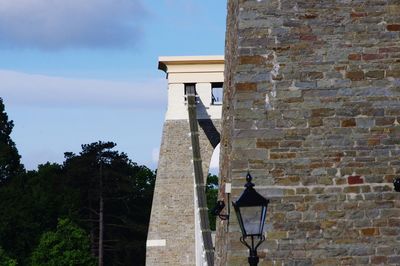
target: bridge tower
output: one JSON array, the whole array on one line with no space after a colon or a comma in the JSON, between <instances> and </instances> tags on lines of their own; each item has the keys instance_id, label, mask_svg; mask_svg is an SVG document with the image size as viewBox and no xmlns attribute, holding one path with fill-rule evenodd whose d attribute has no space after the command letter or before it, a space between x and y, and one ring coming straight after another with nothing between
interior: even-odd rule
<instances>
[{"instance_id":1,"label":"bridge tower","mask_svg":"<svg viewBox=\"0 0 400 266\"><path fill-rule=\"evenodd\" d=\"M167 75L168 85L168 104L163 131L160 153L147 242L146 265L204 265L204 249L199 225L200 219L195 192L193 151L188 111L188 91L195 88L199 144L202 163L202 170L205 181L208 172L213 151L220 141L220 135L219 131L222 107L222 88L224 64L223 56L183 56L178 57L159 57L159 69L164 71Z\"/></svg>"}]
</instances>

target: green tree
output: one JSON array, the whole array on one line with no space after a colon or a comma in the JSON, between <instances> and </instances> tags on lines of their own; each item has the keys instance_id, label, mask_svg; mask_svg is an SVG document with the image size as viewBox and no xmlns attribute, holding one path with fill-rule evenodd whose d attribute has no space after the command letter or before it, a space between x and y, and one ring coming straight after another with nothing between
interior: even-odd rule
<instances>
[{"instance_id":1,"label":"green tree","mask_svg":"<svg viewBox=\"0 0 400 266\"><path fill-rule=\"evenodd\" d=\"M0 245L12 256L18 259L19 265L26 265L31 252L38 242L40 237L43 232L54 229L57 224L57 218L60 217L68 216L69 207L68 204L71 193L65 193L61 182L61 166L56 164L39 165L38 171L29 171L27 174L19 175L0 187Z\"/></svg>"},{"instance_id":2,"label":"green tree","mask_svg":"<svg viewBox=\"0 0 400 266\"><path fill-rule=\"evenodd\" d=\"M8 179L19 174L24 170L20 162L20 157L16 147L10 136L14 125L13 122L8 120L8 116L5 111L5 107L2 98L0 98L0 184L4 183Z\"/></svg>"},{"instance_id":3,"label":"green tree","mask_svg":"<svg viewBox=\"0 0 400 266\"><path fill-rule=\"evenodd\" d=\"M16 260L10 258L0 246L0 265L3 266L16 266L17 264Z\"/></svg>"},{"instance_id":4,"label":"green tree","mask_svg":"<svg viewBox=\"0 0 400 266\"><path fill-rule=\"evenodd\" d=\"M92 253L99 258L99 265L144 265L145 257L145 246L155 180L155 173L146 167L138 165L130 160L126 154L114 150L116 144L111 142L97 142L81 146L83 151L78 154L66 153L66 160L64 164L64 177L67 181L69 186L79 193L79 199L78 204L80 224L90 233Z\"/></svg>"},{"instance_id":5,"label":"green tree","mask_svg":"<svg viewBox=\"0 0 400 266\"><path fill-rule=\"evenodd\" d=\"M90 244L89 239L85 231L74 224L68 219L60 219L55 232L51 231L43 234L37 247L34 251L31 258L32 266L95 266L95 260L90 253Z\"/></svg>"},{"instance_id":6,"label":"green tree","mask_svg":"<svg viewBox=\"0 0 400 266\"><path fill-rule=\"evenodd\" d=\"M103 224L103 235L104 265L144 265L145 257L145 245L152 201L155 178L155 173L146 167L138 165L130 160L127 155L114 150L115 144L110 142L98 142L82 146L82 150L79 154L67 153L63 165L47 163L39 166L37 170L19 174L0 185L0 245L10 257L17 259L18 265L30 265L32 251L38 244L44 232L56 230L58 217L68 218L83 229L90 237L90 251L93 256L98 256L100 228L99 224ZM100 214L100 198L103 198L103 217L101 223Z\"/></svg>"},{"instance_id":7,"label":"green tree","mask_svg":"<svg viewBox=\"0 0 400 266\"><path fill-rule=\"evenodd\" d=\"M213 175L209 173L207 177L206 190L207 203L209 220L210 228L213 231L217 230L216 229L216 218L212 211L216 204L218 195L218 176L214 175Z\"/></svg>"}]
</instances>

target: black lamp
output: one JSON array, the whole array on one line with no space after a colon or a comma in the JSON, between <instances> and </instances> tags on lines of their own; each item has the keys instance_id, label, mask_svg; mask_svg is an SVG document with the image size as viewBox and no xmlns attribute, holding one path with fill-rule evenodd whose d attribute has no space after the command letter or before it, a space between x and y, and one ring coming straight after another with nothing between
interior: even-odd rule
<instances>
[{"instance_id":1,"label":"black lamp","mask_svg":"<svg viewBox=\"0 0 400 266\"><path fill-rule=\"evenodd\" d=\"M265 239L264 232L264 228L269 200L260 195L254 188L255 185L251 182L252 178L249 172L247 173L246 180L245 189L242 194L236 202L232 202L237 216L242 235L240 239L241 242L249 248L249 256L248 261L250 266L254 266L258 265L259 259L257 255L257 249Z\"/></svg>"}]
</instances>

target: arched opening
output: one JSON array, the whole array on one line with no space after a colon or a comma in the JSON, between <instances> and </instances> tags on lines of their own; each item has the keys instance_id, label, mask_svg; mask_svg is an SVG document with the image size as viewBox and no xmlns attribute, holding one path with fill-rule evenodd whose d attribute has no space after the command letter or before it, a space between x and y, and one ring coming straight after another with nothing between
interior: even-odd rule
<instances>
[{"instance_id":1,"label":"arched opening","mask_svg":"<svg viewBox=\"0 0 400 266\"><path fill-rule=\"evenodd\" d=\"M219 164L220 144L218 144L213 151L213 152L210 163L207 180L206 196L207 198L207 206L209 210L208 214L209 218L210 229L215 232L216 226L216 217L212 212L212 211L216 204L218 195L218 186Z\"/></svg>"},{"instance_id":2,"label":"arched opening","mask_svg":"<svg viewBox=\"0 0 400 266\"><path fill-rule=\"evenodd\" d=\"M218 144L215 148L212 155L210 163L209 172L210 174L217 175L219 174L219 162L220 148L220 144Z\"/></svg>"}]
</instances>

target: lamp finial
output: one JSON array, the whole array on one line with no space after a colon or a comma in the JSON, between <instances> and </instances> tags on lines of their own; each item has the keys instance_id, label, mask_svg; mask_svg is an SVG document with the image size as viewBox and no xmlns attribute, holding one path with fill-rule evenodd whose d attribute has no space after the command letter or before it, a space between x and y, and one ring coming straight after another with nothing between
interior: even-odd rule
<instances>
[{"instance_id":1,"label":"lamp finial","mask_svg":"<svg viewBox=\"0 0 400 266\"><path fill-rule=\"evenodd\" d=\"M255 186L251 181L252 181L252 177L249 171L248 170L246 177L246 181L247 181L245 185L246 188L251 188Z\"/></svg>"}]
</instances>

